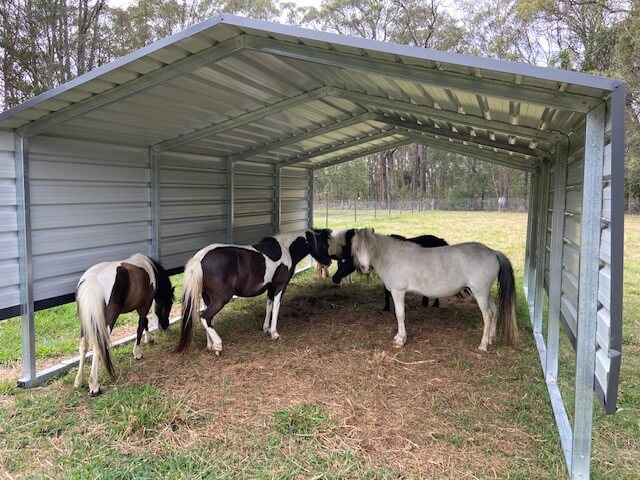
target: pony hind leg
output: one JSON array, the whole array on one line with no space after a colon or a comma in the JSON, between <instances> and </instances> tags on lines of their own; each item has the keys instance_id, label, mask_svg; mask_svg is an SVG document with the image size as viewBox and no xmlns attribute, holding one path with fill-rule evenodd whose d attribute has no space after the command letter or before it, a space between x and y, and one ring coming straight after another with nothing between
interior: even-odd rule
<instances>
[{"instance_id":1,"label":"pony hind leg","mask_svg":"<svg viewBox=\"0 0 640 480\"><path fill-rule=\"evenodd\" d=\"M474 290L472 290L483 316L483 335L478 350L487 351L487 348L490 343L490 330L493 319L491 303L490 291L480 293Z\"/></svg>"},{"instance_id":2,"label":"pony hind leg","mask_svg":"<svg viewBox=\"0 0 640 480\"><path fill-rule=\"evenodd\" d=\"M217 356L220 356L223 349L222 341L220 337L213 327L214 323L214 318L229 300L231 296L225 300L215 299L211 301L203 313L201 319L207 338L207 350L214 351Z\"/></svg>"},{"instance_id":3,"label":"pony hind leg","mask_svg":"<svg viewBox=\"0 0 640 480\"><path fill-rule=\"evenodd\" d=\"M268 333L270 329L270 323L273 309L274 293L273 289L269 289L267 293L267 299L265 311L265 318L263 324L263 332Z\"/></svg>"},{"instance_id":4,"label":"pony hind leg","mask_svg":"<svg viewBox=\"0 0 640 480\"><path fill-rule=\"evenodd\" d=\"M155 338L151 330L157 329L159 324L159 320L156 311L156 303L154 299L149 310L152 312L151 324L149 326L148 321L145 328L144 335L144 343L148 344L155 342Z\"/></svg>"},{"instance_id":5,"label":"pony hind leg","mask_svg":"<svg viewBox=\"0 0 640 480\"><path fill-rule=\"evenodd\" d=\"M397 349L403 347L406 342L407 337L405 327L405 291L397 290L392 290L391 293L394 302L396 318L398 323L398 330L396 335L394 338L394 345Z\"/></svg>"},{"instance_id":6,"label":"pony hind leg","mask_svg":"<svg viewBox=\"0 0 640 480\"><path fill-rule=\"evenodd\" d=\"M77 388L81 386L82 384L83 373L85 361L87 346L87 340L84 332L81 332L81 335L79 347L79 365L77 374L74 381L74 387Z\"/></svg>"},{"instance_id":7,"label":"pony hind leg","mask_svg":"<svg viewBox=\"0 0 640 480\"><path fill-rule=\"evenodd\" d=\"M496 338L497 328L497 307L495 302L491 297L489 301L491 312L491 323L489 331L489 345L491 345Z\"/></svg>"}]
</instances>

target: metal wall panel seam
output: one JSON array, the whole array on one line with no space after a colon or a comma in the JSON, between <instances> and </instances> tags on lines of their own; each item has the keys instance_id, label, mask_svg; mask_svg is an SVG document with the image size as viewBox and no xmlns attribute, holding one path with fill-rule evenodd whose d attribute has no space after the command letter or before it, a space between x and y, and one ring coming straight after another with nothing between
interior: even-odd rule
<instances>
[{"instance_id":1,"label":"metal wall panel seam","mask_svg":"<svg viewBox=\"0 0 640 480\"><path fill-rule=\"evenodd\" d=\"M234 163L229 157L226 164L227 172L227 203L226 236L227 243L232 244L234 240L234 231L235 223L234 225L235 205L235 186Z\"/></svg>"},{"instance_id":2,"label":"metal wall panel seam","mask_svg":"<svg viewBox=\"0 0 640 480\"><path fill-rule=\"evenodd\" d=\"M308 203L308 228L313 229L314 227L314 187L315 173L313 169L307 169L308 176L309 180L309 188L307 197Z\"/></svg>"},{"instance_id":3,"label":"metal wall panel seam","mask_svg":"<svg viewBox=\"0 0 640 480\"><path fill-rule=\"evenodd\" d=\"M151 149L148 149L150 172L151 206L152 230L152 246L151 244L152 255L158 262L162 262L161 251L160 222L161 215L160 212L160 202L159 165L159 154Z\"/></svg>"}]
</instances>

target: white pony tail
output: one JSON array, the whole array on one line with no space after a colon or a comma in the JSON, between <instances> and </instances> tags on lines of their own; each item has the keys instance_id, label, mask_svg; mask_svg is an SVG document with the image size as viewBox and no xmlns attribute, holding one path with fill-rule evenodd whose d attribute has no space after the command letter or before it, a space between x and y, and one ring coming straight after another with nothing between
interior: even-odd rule
<instances>
[{"instance_id":1,"label":"white pony tail","mask_svg":"<svg viewBox=\"0 0 640 480\"><path fill-rule=\"evenodd\" d=\"M104 294L102 287L96 278L88 277L77 287L76 298L79 319L81 323L82 336L86 335L90 343L93 343L94 348L109 374L113 379L114 375L114 367L111 359L110 350L110 334L107 327L104 314L105 304Z\"/></svg>"},{"instance_id":2,"label":"white pony tail","mask_svg":"<svg viewBox=\"0 0 640 480\"><path fill-rule=\"evenodd\" d=\"M200 320L200 299L202 295L203 283L203 273L201 259L196 257L192 257L185 266L183 281L182 314L181 331L180 342L175 352L184 352L190 345L194 330L193 325Z\"/></svg>"}]
</instances>

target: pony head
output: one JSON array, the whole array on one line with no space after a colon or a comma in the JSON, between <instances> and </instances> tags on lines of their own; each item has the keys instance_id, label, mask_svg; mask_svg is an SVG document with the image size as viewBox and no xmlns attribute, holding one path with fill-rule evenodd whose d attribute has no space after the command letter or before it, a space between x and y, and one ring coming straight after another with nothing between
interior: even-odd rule
<instances>
[{"instance_id":1,"label":"pony head","mask_svg":"<svg viewBox=\"0 0 640 480\"><path fill-rule=\"evenodd\" d=\"M364 274L369 274L371 269L371 260L375 252L375 238L373 229L368 229L358 229L355 234L352 241L352 247L351 252L353 257L354 263L360 270Z\"/></svg>"},{"instance_id":2,"label":"pony head","mask_svg":"<svg viewBox=\"0 0 640 480\"><path fill-rule=\"evenodd\" d=\"M167 329L169 325L169 319L174 300L174 288L167 273L159 262L151 259L156 275L156 293L154 297L155 303L155 313L158 318L159 325L163 329Z\"/></svg>"},{"instance_id":3,"label":"pony head","mask_svg":"<svg viewBox=\"0 0 640 480\"><path fill-rule=\"evenodd\" d=\"M328 251L329 249L329 241L332 231L329 229L318 229L314 230L310 230L306 232L306 239L309 246L311 256L317 260L322 265L327 267L331 265L331 259Z\"/></svg>"}]
</instances>

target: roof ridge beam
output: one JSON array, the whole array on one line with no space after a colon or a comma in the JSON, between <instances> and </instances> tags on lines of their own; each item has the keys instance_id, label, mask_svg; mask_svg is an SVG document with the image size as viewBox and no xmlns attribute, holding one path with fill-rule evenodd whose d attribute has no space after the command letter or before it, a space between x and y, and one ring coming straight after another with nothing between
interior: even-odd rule
<instances>
[{"instance_id":1,"label":"roof ridge beam","mask_svg":"<svg viewBox=\"0 0 640 480\"><path fill-rule=\"evenodd\" d=\"M267 116L296 106L305 103L322 98L328 95L329 87L324 86L301 94L257 109L216 124L170 139L157 143L151 147L153 150L160 151L172 150L186 144L195 142L204 138L216 135L224 132L258 120Z\"/></svg>"},{"instance_id":2,"label":"roof ridge beam","mask_svg":"<svg viewBox=\"0 0 640 480\"><path fill-rule=\"evenodd\" d=\"M485 146L505 151L538 158L544 157L550 153L537 149L533 149L526 147L522 147L506 143L459 133L455 133L449 130L435 128L420 124L384 115L375 115L373 120L395 126L402 129L415 133L428 133L430 134Z\"/></svg>"},{"instance_id":3,"label":"roof ridge beam","mask_svg":"<svg viewBox=\"0 0 640 480\"><path fill-rule=\"evenodd\" d=\"M409 114L417 115L473 128L479 128L504 134L521 136L532 140L549 142L555 144L567 136L556 132L540 130L535 128L518 125L514 125L471 115L438 109L424 105L410 103L403 101L366 94L336 87L331 87L330 96L342 99L365 104L379 108L384 108L402 111Z\"/></svg>"},{"instance_id":4,"label":"roof ridge beam","mask_svg":"<svg viewBox=\"0 0 640 480\"><path fill-rule=\"evenodd\" d=\"M366 143L382 139L398 133L396 128L392 126L392 128L365 135L343 143L326 148L323 148L308 152L304 154L293 157L276 164L280 167L284 167L299 163L309 159L315 157L354 147Z\"/></svg>"},{"instance_id":5,"label":"roof ridge beam","mask_svg":"<svg viewBox=\"0 0 640 480\"><path fill-rule=\"evenodd\" d=\"M161 83L172 79L184 73L218 61L245 48L245 36L241 35L224 41L216 45L195 53L173 63L157 69L105 91L101 92L54 112L48 114L17 129L20 136L25 137L32 137L58 125L105 106L155 86Z\"/></svg>"},{"instance_id":6,"label":"roof ridge beam","mask_svg":"<svg viewBox=\"0 0 640 480\"><path fill-rule=\"evenodd\" d=\"M365 112L324 126L320 128L309 130L300 134L293 135L270 143L244 150L230 156L232 161L238 161L275 150L289 145L332 132L371 120L374 115L370 112Z\"/></svg>"},{"instance_id":7,"label":"roof ridge beam","mask_svg":"<svg viewBox=\"0 0 640 480\"><path fill-rule=\"evenodd\" d=\"M389 144L374 147L342 157L328 161L316 166L311 166L315 170L319 170L317 169L328 167L373 154L403 146L414 142L413 138L406 138Z\"/></svg>"},{"instance_id":8,"label":"roof ridge beam","mask_svg":"<svg viewBox=\"0 0 640 480\"><path fill-rule=\"evenodd\" d=\"M534 170L541 161L538 159L528 162L522 159L497 152L484 150L477 147L466 146L457 143L417 134L408 133L413 142L422 144L446 151L495 163L510 167L528 171Z\"/></svg>"}]
</instances>

